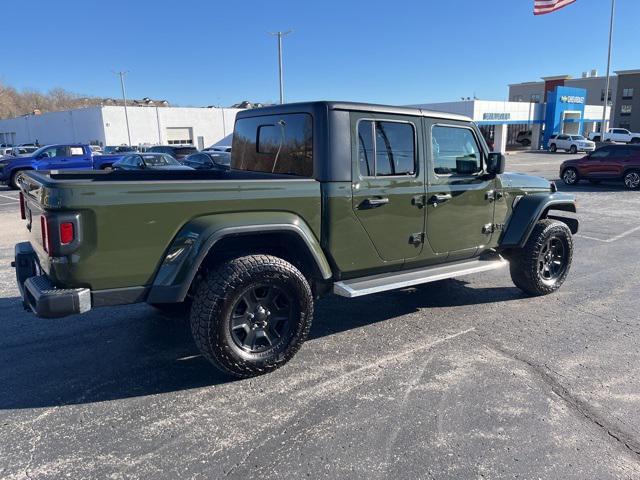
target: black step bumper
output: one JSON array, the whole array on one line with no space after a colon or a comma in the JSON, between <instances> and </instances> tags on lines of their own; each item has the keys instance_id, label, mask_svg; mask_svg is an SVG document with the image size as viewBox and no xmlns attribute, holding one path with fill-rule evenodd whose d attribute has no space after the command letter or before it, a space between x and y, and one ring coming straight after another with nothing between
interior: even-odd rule
<instances>
[{"instance_id":1,"label":"black step bumper","mask_svg":"<svg viewBox=\"0 0 640 480\"><path fill-rule=\"evenodd\" d=\"M92 305L90 289L86 288L63 289L55 286L41 269L38 262L37 256L29 242L24 242L15 245L15 260L13 265L16 269L16 277L19 289L25 306L38 316L44 318L58 318L74 314L84 313L90 310Z\"/></svg>"}]
</instances>

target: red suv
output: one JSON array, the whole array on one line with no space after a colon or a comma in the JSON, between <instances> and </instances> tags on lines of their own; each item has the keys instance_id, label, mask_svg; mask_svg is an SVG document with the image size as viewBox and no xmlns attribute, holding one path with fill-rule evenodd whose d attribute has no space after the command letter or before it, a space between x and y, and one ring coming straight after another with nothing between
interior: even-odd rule
<instances>
[{"instance_id":1,"label":"red suv","mask_svg":"<svg viewBox=\"0 0 640 480\"><path fill-rule=\"evenodd\" d=\"M622 180L628 189L640 189L640 145L606 145L579 159L563 161L560 168L560 178L568 185L576 185L582 178L593 183L597 183L603 180Z\"/></svg>"}]
</instances>

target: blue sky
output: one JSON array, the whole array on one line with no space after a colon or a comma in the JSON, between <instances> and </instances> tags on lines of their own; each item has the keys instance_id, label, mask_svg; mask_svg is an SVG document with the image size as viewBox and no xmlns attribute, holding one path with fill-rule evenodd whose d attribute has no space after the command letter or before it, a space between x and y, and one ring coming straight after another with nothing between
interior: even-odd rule
<instances>
[{"instance_id":1,"label":"blue sky","mask_svg":"<svg viewBox=\"0 0 640 480\"><path fill-rule=\"evenodd\" d=\"M538 17L532 15L533 0L419 0L390 1L320 0L313 1L193 0L108 0L21 0L3 6L3 58L0 81L20 89L31 88L43 91L59 86L86 95L119 96L119 82L112 70L128 70L127 87L129 97L165 98L177 105L231 104L243 100L274 101L278 99L276 40L267 32L294 29L284 44L286 101L332 99L401 104L447 101L475 95L483 99L506 99L508 84L556 74L579 76L582 71L596 67L602 74L605 69L609 1L581 0L556 13ZM637 25L640 18L640 0L618 0L612 70L640 68L640 33Z\"/></svg>"}]
</instances>

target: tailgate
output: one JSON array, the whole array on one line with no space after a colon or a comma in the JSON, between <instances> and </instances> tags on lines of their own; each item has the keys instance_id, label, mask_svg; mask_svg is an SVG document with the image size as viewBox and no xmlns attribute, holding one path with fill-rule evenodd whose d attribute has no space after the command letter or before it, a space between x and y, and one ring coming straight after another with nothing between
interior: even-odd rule
<instances>
[{"instance_id":1,"label":"tailgate","mask_svg":"<svg viewBox=\"0 0 640 480\"><path fill-rule=\"evenodd\" d=\"M35 251L39 259L41 267L45 272L49 273L49 258L45 250L43 239L43 229L47 227L44 219L45 209L41 202L42 198L46 194L44 186L36 179L27 174L21 176L19 181L20 191L21 212L25 223L24 224L28 234L28 239Z\"/></svg>"}]
</instances>

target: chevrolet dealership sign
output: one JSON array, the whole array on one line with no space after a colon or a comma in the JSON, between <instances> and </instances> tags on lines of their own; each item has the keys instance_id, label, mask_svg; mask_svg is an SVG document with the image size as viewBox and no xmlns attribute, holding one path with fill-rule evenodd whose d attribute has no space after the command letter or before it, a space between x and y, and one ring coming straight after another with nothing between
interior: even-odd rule
<instances>
[{"instance_id":1,"label":"chevrolet dealership sign","mask_svg":"<svg viewBox=\"0 0 640 480\"><path fill-rule=\"evenodd\" d=\"M563 103L578 104L584 104L585 102L585 97L581 96L571 96L565 95L560 97L560 101Z\"/></svg>"}]
</instances>

